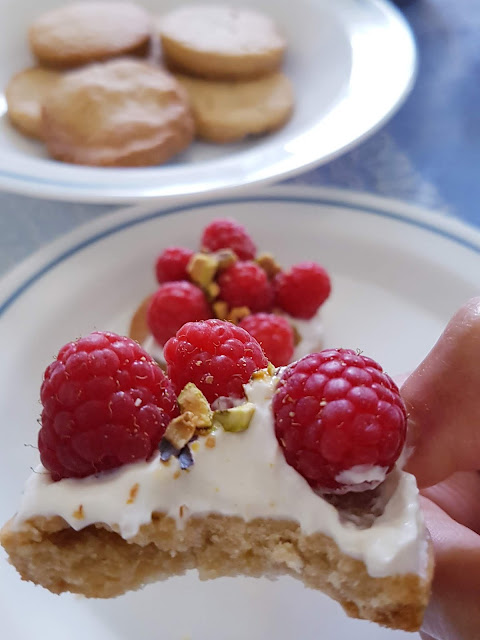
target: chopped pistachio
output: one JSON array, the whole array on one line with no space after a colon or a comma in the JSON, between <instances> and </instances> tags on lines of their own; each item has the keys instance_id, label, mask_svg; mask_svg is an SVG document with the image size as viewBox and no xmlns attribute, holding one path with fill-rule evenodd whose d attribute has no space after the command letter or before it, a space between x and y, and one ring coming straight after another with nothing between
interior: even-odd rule
<instances>
[{"instance_id":1,"label":"chopped pistachio","mask_svg":"<svg viewBox=\"0 0 480 640\"><path fill-rule=\"evenodd\" d=\"M191 258L187 266L187 270L193 282L200 286L203 289L207 288L213 281L218 267L218 260L215 254L196 253Z\"/></svg>"},{"instance_id":2,"label":"chopped pistachio","mask_svg":"<svg viewBox=\"0 0 480 640\"><path fill-rule=\"evenodd\" d=\"M251 377L252 380L265 380L270 377L274 376L276 372L274 365L270 361L266 368L258 370L253 373Z\"/></svg>"},{"instance_id":3,"label":"chopped pistachio","mask_svg":"<svg viewBox=\"0 0 480 640\"><path fill-rule=\"evenodd\" d=\"M196 429L203 430L207 428L211 430L213 413L207 400L202 392L198 389L194 383L187 383L178 397L178 401L182 416L185 412L192 414L192 422Z\"/></svg>"},{"instance_id":4,"label":"chopped pistachio","mask_svg":"<svg viewBox=\"0 0 480 640\"><path fill-rule=\"evenodd\" d=\"M81 520L85 518L85 516L83 506L81 503L78 508L72 514L75 519Z\"/></svg>"},{"instance_id":5,"label":"chopped pistachio","mask_svg":"<svg viewBox=\"0 0 480 640\"><path fill-rule=\"evenodd\" d=\"M241 307L235 307L231 309L226 319L234 324L239 324L240 321L247 316L252 315L250 310L246 305Z\"/></svg>"},{"instance_id":6,"label":"chopped pistachio","mask_svg":"<svg viewBox=\"0 0 480 640\"><path fill-rule=\"evenodd\" d=\"M211 301L217 298L220 292L220 288L218 284L216 282L212 282L206 287L205 292L209 300L210 301Z\"/></svg>"},{"instance_id":7,"label":"chopped pistachio","mask_svg":"<svg viewBox=\"0 0 480 640\"><path fill-rule=\"evenodd\" d=\"M164 437L175 449L180 450L188 443L195 433L196 426L194 413L187 411L170 421L165 432Z\"/></svg>"},{"instance_id":8,"label":"chopped pistachio","mask_svg":"<svg viewBox=\"0 0 480 640\"><path fill-rule=\"evenodd\" d=\"M214 436L208 435L205 441L205 446L208 448L215 448L216 444L216 441Z\"/></svg>"},{"instance_id":9,"label":"chopped pistachio","mask_svg":"<svg viewBox=\"0 0 480 640\"><path fill-rule=\"evenodd\" d=\"M214 313L217 318L222 320L226 320L228 315L228 305L226 302L218 300L219 301L214 302L212 306Z\"/></svg>"},{"instance_id":10,"label":"chopped pistachio","mask_svg":"<svg viewBox=\"0 0 480 640\"><path fill-rule=\"evenodd\" d=\"M256 259L257 264L265 271L269 279L272 279L282 270L280 266L276 261L273 255L269 253L260 253Z\"/></svg>"},{"instance_id":11,"label":"chopped pistachio","mask_svg":"<svg viewBox=\"0 0 480 640\"><path fill-rule=\"evenodd\" d=\"M218 260L218 270L223 270L228 268L234 264L238 260L237 256L233 250L229 249L222 249L215 254Z\"/></svg>"},{"instance_id":12,"label":"chopped pistachio","mask_svg":"<svg viewBox=\"0 0 480 640\"><path fill-rule=\"evenodd\" d=\"M234 432L240 432L248 429L255 410L255 404L247 402L243 404L226 410L214 412L214 425L217 421L222 426L225 431Z\"/></svg>"}]
</instances>

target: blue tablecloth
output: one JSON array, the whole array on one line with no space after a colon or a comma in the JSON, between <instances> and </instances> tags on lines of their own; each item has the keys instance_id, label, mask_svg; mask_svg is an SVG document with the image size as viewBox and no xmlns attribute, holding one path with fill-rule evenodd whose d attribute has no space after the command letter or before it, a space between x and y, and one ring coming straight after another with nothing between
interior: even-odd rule
<instances>
[{"instance_id":1,"label":"blue tablecloth","mask_svg":"<svg viewBox=\"0 0 480 640\"><path fill-rule=\"evenodd\" d=\"M298 176L289 182L312 185L327 185L371 192L443 211L475 225L480 225L480 180L476 179L480 165L480 2L476 0L412 0L401 4L401 8L413 28L419 48L419 75L412 93L401 109L379 132L352 151L327 165ZM10 194L0 193L0 273L4 272L39 247L63 233L116 207L65 203L32 199Z\"/></svg>"}]
</instances>

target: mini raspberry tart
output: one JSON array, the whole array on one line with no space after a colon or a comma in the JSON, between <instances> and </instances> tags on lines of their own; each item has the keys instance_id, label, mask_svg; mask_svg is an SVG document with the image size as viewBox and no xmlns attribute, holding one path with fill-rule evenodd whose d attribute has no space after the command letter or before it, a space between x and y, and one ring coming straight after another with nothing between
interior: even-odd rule
<instances>
[{"instance_id":1,"label":"mini raspberry tart","mask_svg":"<svg viewBox=\"0 0 480 640\"><path fill-rule=\"evenodd\" d=\"M314 262L302 262L283 270L270 253L258 253L254 242L245 228L235 220L221 218L212 221L203 231L197 253L188 248L175 246L165 248L156 259L155 274L160 287L136 309L131 321L129 335L140 343L161 365L166 366L163 349L167 340L173 336L183 323L210 318L215 318L239 324L246 318L268 313L272 318L257 319L243 326L252 328L271 362L276 366L284 365L322 347L323 339L323 325L320 313L331 292L330 276L325 268ZM272 339L267 339L267 324L273 331ZM278 343L285 338L286 342L283 348ZM286 321L291 330L283 328ZM280 323L274 318L283 318ZM178 295L172 297L174 289ZM152 307L158 310L152 313Z\"/></svg>"},{"instance_id":2,"label":"mini raspberry tart","mask_svg":"<svg viewBox=\"0 0 480 640\"><path fill-rule=\"evenodd\" d=\"M47 369L41 391L43 414L39 440L41 463L28 480L18 513L0 530L0 541L21 576L56 593L68 591L89 597L110 598L153 581L197 569L202 578L239 575L275 577L288 574L338 600L349 615L412 632L420 627L430 588L432 562L414 478L400 469L407 417L397 387L379 365L362 354L344 349L322 351L278 371L268 362L257 341L244 329L224 320L210 319L185 325L166 343L167 375L131 340L108 333L96 333L65 346Z\"/></svg>"}]
</instances>

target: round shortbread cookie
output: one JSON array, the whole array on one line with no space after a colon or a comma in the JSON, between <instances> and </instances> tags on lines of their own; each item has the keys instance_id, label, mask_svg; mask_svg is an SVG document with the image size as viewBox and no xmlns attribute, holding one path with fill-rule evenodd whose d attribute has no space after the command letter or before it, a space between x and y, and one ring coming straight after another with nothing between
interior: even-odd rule
<instances>
[{"instance_id":1,"label":"round shortbread cookie","mask_svg":"<svg viewBox=\"0 0 480 640\"><path fill-rule=\"evenodd\" d=\"M162 163L189 145L194 135L193 120L185 91L170 74L145 62L126 59L121 59L93 65L66 74L59 80L42 109L42 122L44 138L49 152L54 158L71 163L101 166L144 166Z\"/></svg>"},{"instance_id":2,"label":"round shortbread cookie","mask_svg":"<svg viewBox=\"0 0 480 640\"><path fill-rule=\"evenodd\" d=\"M212 142L229 142L238 140L250 135L259 135L279 128L289 119L293 111L294 99L291 83L283 73L275 73L255 80L232 82L206 80L180 75L175 76L188 93L195 121L196 131L199 137Z\"/></svg>"},{"instance_id":3,"label":"round shortbread cookie","mask_svg":"<svg viewBox=\"0 0 480 640\"><path fill-rule=\"evenodd\" d=\"M64 6L42 15L34 21L29 30L29 38L31 49L41 64L61 68L69 68L122 55L142 55L147 53L151 34L151 19L144 9L128 2L84 2Z\"/></svg>"},{"instance_id":4,"label":"round shortbread cookie","mask_svg":"<svg viewBox=\"0 0 480 640\"><path fill-rule=\"evenodd\" d=\"M249 9L219 5L203 6L189 6L175 10L160 19L159 28L165 60L170 67L178 71L213 79L241 79L257 77L275 71L280 67L286 46L285 40L270 17Z\"/></svg>"},{"instance_id":5,"label":"round shortbread cookie","mask_svg":"<svg viewBox=\"0 0 480 640\"><path fill-rule=\"evenodd\" d=\"M62 74L56 71L33 67L21 71L13 76L8 83L5 93L8 109L8 115L13 125L23 133L31 137L42 139L41 122L41 114L42 102Z\"/></svg>"}]
</instances>

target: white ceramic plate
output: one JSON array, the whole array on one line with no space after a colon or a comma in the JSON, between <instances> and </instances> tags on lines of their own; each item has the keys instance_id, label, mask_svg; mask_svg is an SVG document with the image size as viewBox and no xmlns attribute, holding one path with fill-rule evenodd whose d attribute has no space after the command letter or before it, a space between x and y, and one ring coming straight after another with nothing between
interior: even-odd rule
<instances>
[{"instance_id":1,"label":"white ceramic plate","mask_svg":"<svg viewBox=\"0 0 480 640\"><path fill-rule=\"evenodd\" d=\"M195 194L234 188L287 176L335 157L371 133L390 117L409 91L415 72L415 47L410 30L400 13L385 0L295 0L257 0L253 4L276 19L288 37L289 49L285 68L294 83L297 105L293 118L282 130L262 138L232 145L213 145L197 143L174 161L165 166L135 169L90 168L55 162L47 157L41 144L30 141L17 132L8 122L5 99L0 94L0 188L33 196L86 201L135 201L146 198ZM0 42L0 89L4 88L13 73L31 64L26 37L27 29L33 18L53 7L65 3L60 0L3 0L0 4L0 24L5 25ZM179 4L178 0L138 0L157 15ZM232 4L249 4L244 0L227 0Z\"/></svg>"},{"instance_id":2,"label":"white ceramic plate","mask_svg":"<svg viewBox=\"0 0 480 640\"><path fill-rule=\"evenodd\" d=\"M260 248L273 250L284 265L308 258L319 260L332 272L333 292L324 309L327 345L359 348L381 362L392 375L415 367L434 343L452 312L480 289L480 233L452 220L385 199L325 189L285 188L267 189L256 194L180 205L162 209L142 206L114 213L76 231L33 256L0 282L0 414L2 418L0 456L0 524L15 511L24 482L37 458L37 451L23 445L36 443L39 387L43 370L63 343L97 328L125 332L134 307L154 286L152 263L161 247L179 243L196 248L202 227L215 216L235 216L248 227ZM304 640L351 638L359 640L407 639L413 636L386 631L368 623L348 619L336 603L288 578L272 583L264 580L224 579L201 584L193 574L154 585L111 601L90 601L66 595L57 597L20 580L1 552L0 557L0 637L10 640L86 640L123 640L155 638L205 640L291 640L300 636Z\"/></svg>"}]
</instances>

